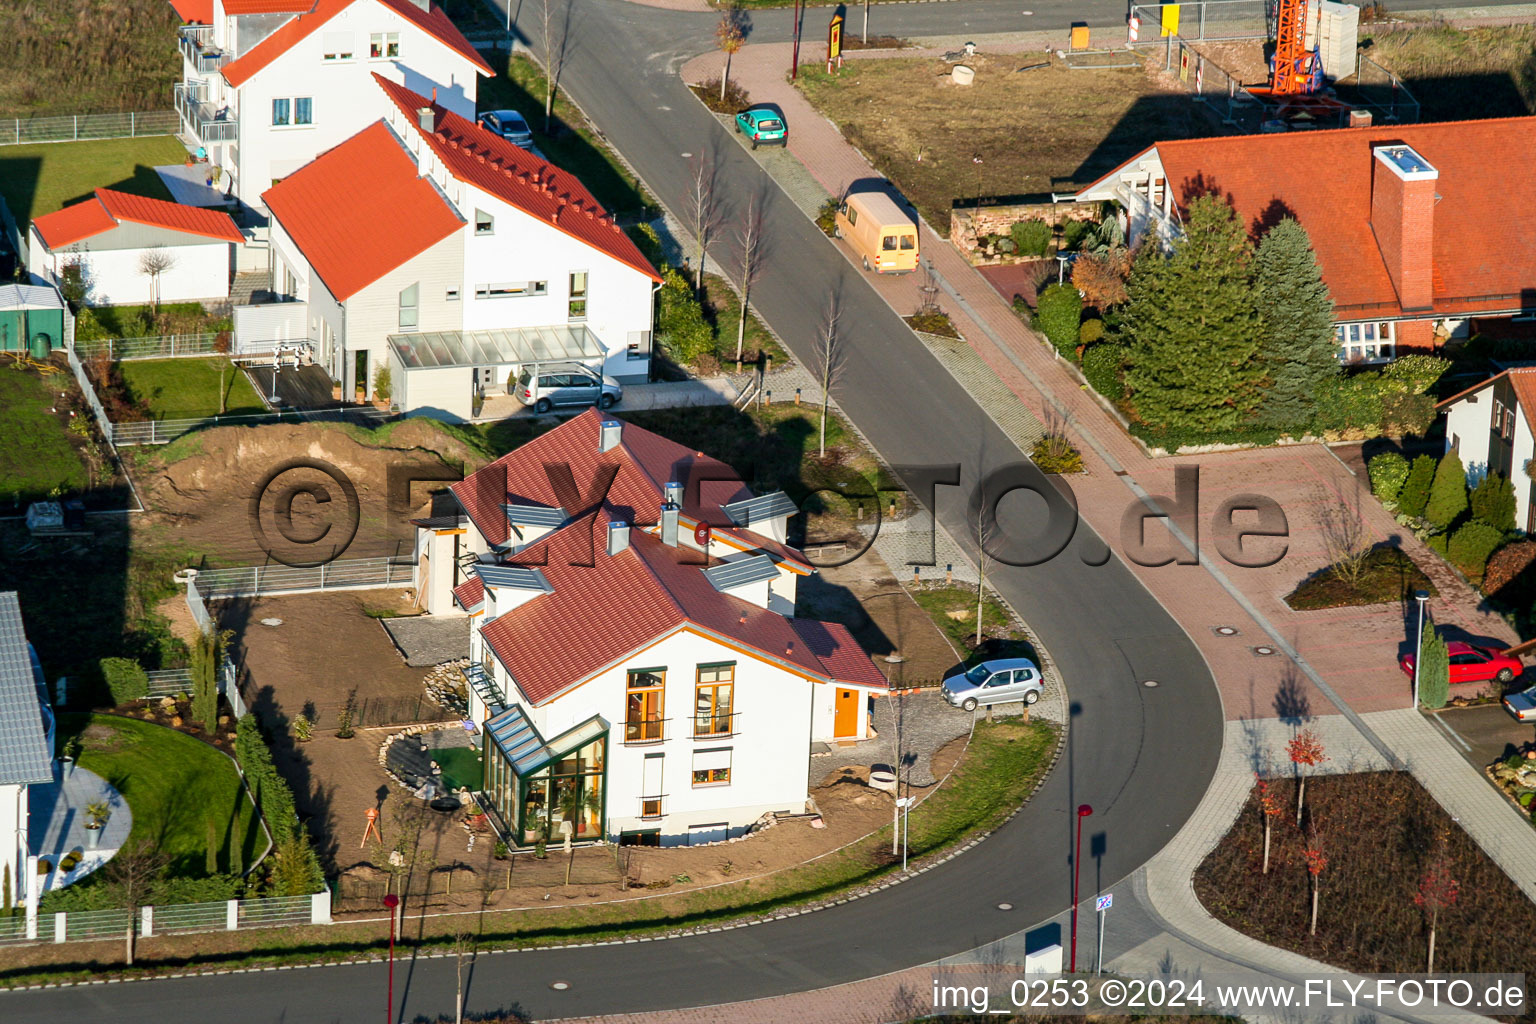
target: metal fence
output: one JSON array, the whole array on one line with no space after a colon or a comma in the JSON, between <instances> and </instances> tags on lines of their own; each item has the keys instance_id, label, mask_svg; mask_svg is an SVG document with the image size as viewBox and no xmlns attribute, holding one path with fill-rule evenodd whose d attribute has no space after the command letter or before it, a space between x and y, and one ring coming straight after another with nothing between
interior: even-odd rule
<instances>
[{"instance_id":1,"label":"metal fence","mask_svg":"<svg viewBox=\"0 0 1536 1024\"><path fill-rule=\"evenodd\" d=\"M181 934L227 930L228 914L228 903L223 901L209 903L174 905L154 907L149 918L153 934Z\"/></svg>"},{"instance_id":2,"label":"metal fence","mask_svg":"<svg viewBox=\"0 0 1536 1024\"><path fill-rule=\"evenodd\" d=\"M82 393L97 422L98 426L111 448L113 442L113 426L99 400L92 384L74 347L68 347L66 351L67 360Z\"/></svg>"},{"instance_id":3,"label":"metal fence","mask_svg":"<svg viewBox=\"0 0 1536 1024\"><path fill-rule=\"evenodd\" d=\"M0 917L0 945L10 945L115 939L124 936L132 923L139 934L148 937L157 935L332 924L332 896L328 889L312 895L232 900L204 903L141 907L137 916L126 908L38 915L30 905L14 917Z\"/></svg>"},{"instance_id":4,"label":"metal fence","mask_svg":"<svg viewBox=\"0 0 1536 1024\"><path fill-rule=\"evenodd\" d=\"M1268 14L1268 0L1196 0L1174 4L1145 3L1132 5L1130 15L1134 38L1128 37L1128 42L1134 46L1162 45L1164 35L1179 36L1204 41L1259 39L1268 39L1272 34Z\"/></svg>"},{"instance_id":5,"label":"metal fence","mask_svg":"<svg viewBox=\"0 0 1536 1024\"><path fill-rule=\"evenodd\" d=\"M93 114L6 120L0 120L0 146L33 143L47 143L158 135L175 135L180 125L175 110L114 114Z\"/></svg>"},{"instance_id":6,"label":"metal fence","mask_svg":"<svg viewBox=\"0 0 1536 1024\"><path fill-rule=\"evenodd\" d=\"M66 915L55 915L65 917L65 934L68 941L86 941L124 936L132 920L132 912L125 908L79 912L72 912Z\"/></svg>"},{"instance_id":7,"label":"metal fence","mask_svg":"<svg viewBox=\"0 0 1536 1024\"><path fill-rule=\"evenodd\" d=\"M389 557L341 559L317 566L299 568L276 564L199 571L195 579L196 591L208 600L278 593L297 593L341 589L357 589L410 586L414 584L415 562Z\"/></svg>"},{"instance_id":8,"label":"metal fence","mask_svg":"<svg viewBox=\"0 0 1536 1024\"><path fill-rule=\"evenodd\" d=\"M27 937L27 922L25 917L20 914L13 916L0 916L0 946L19 943L29 941Z\"/></svg>"},{"instance_id":9,"label":"metal fence","mask_svg":"<svg viewBox=\"0 0 1536 1024\"><path fill-rule=\"evenodd\" d=\"M116 445L146 445L165 444L200 429L222 426L255 426L285 422L299 422L312 417L300 411L280 411L278 412L215 416L190 419L171 419L119 422L111 423L109 436Z\"/></svg>"},{"instance_id":10,"label":"metal fence","mask_svg":"<svg viewBox=\"0 0 1536 1024\"><path fill-rule=\"evenodd\" d=\"M282 898L278 897L253 900L239 900L237 924L241 928L258 928L311 923L313 896L299 896Z\"/></svg>"},{"instance_id":11,"label":"metal fence","mask_svg":"<svg viewBox=\"0 0 1536 1024\"><path fill-rule=\"evenodd\" d=\"M218 354L218 341L222 332L201 332L163 336L77 340L74 347L85 358L89 359L103 352L112 360L125 360L190 357Z\"/></svg>"},{"instance_id":12,"label":"metal fence","mask_svg":"<svg viewBox=\"0 0 1536 1024\"><path fill-rule=\"evenodd\" d=\"M1420 104L1400 78L1362 53L1357 53L1355 74L1338 82L1338 89L1341 97L1369 109L1378 123L1416 123L1420 116Z\"/></svg>"},{"instance_id":13,"label":"metal fence","mask_svg":"<svg viewBox=\"0 0 1536 1024\"><path fill-rule=\"evenodd\" d=\"M167 669L148 672L149 682L147 697L158 698L191 692L192 688L191 673L189 669Z\"/></svg>"}]
</instances>

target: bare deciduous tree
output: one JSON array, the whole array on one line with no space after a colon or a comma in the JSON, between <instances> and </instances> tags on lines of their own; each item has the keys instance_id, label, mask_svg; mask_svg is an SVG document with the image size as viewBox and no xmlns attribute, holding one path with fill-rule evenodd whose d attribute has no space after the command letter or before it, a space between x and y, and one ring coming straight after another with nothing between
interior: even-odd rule
<instances>
[{"instance_id":1,"label":"bare deciduous tree","mask_svg":"<svg viewBox=\"0 0 1536 1024\"><path fill-rule=\"evenodd\" d=\"M720 212L717 196L720 169L713 149L707 149L690 158L691 173L685 200L684 212L688 222L687 226L694 236L698 254L694 286L697 291L702 292L704 285L705 263L709 241L720 220Z\"/></svg>"},{"instance_id":2,"label":"bare deciduous tree","mask_svg":"<svg viewBox=\"0 0 1536 1024\"><path fill-rule=\"evenodd\" d=\"M840 332L840 288L834 288L829 295L826 311L815 345L815 362L821 393L819 421L819 457L826 457L826 431L831 393L838 383L844 361L844 354Z\"/></svg>"},{"instance_id":3,"label":"bare deciduous tree","mask_svg":"<svg viewBox=\"0 0 1536 1024\"><path fill-rule=\"evenodd\" d=\"M463 1020L464 992L464 963L466 951L471 954L471 966L473 966L473 955L474 951L470 933L461 926L456 929L454 943L455 947L457 991L455 1005L455 1024L462 1024Z\"/></svg>"},{"instance_id":4,"label":"bare deciduous tree","mask_svg":"<svg viewBox=\"0 0 1536 1024\"><path fill-rule=\"evenodd\" d=\"M147 841L140 842L122 847L103 870L104 877L117 903L129 911L129 919L126 931L126 963L131 966L134 962L139 909L145 903L151 888L164 874L168 863L168 856L156 850Z\"/></svg>"},{"instance_id":5,"label":"bare deciduous tree","mask_svg":"<svg viewBox=\"0 0 1536 1024\"><path fill-rule=\"evenodd\" d=\"M1357 588L1365 574L1371 549L1358 494L1351 496L1338 496L1324 492L1319 494L1319 522L1326 556L1334 576L1352 589Z\"/></svg>"},{"instance_id":6,"label":"bare deciduous tree","mask_svg":"<svg viewBox=\"0 0 1536 1024\"><path fill-rule=\"evenodd\" d=\"M741 218L737 228L737 237L740 253L741 299L738 323L738 335L736 351L736 369L740 373L743 356L745 326L749 310L751 287L760 272L766 256L764 237L765 227L764 207L765 201L762 193L752 193L742 209Z\"/></svg>"},{"instance_id":7,"label":"bare deciduous tree","mask_svg":"<svg viewBox=\"0 0 1536 1024\"><path fill-rule=\"evenodd\" d=\"M541 23L546 82L544 109L544 130L547 135L551 131L553 100L568 52L572 0L541 0Z\"/></svg>"},{"instance_id":8,"label":"bare deciduous tree","mask_svg":"<svg viewBox=\"0 0 1536 1024\"><path fill-rule=\"evenodd\" d=\"M140 255L138 263L139 272L150 279L150 304L152 314L158 315L161 276L176 266L176 256L163 245L156 245L145 249Z\"/></svg>"}]
</instances>

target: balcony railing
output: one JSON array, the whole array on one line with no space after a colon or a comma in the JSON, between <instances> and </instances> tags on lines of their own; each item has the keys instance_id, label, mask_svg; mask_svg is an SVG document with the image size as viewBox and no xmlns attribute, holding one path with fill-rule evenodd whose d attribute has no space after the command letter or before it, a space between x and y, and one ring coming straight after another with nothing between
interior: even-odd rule
<instances>
[{"instance_id":1,"label":"balcony railing","mask_svg":"<svg viewBox=\"0 0 1536 1024\"><path fill-rule=\"evenodd\" d=\"M229 115L227 108L216 108L213 104L202 101L202 90L198 87L184 83L175 85L173 92L175 107L185 131L197 138L203 144L231 141L237 139L237 121Z\"/></svg>"},{"instance_id":2,"label":"balcony railing","mask_svg":"<svg viewBox=\"0 0 1536 1024\"><path fill-rule=\"evenodd\" d=\"M739 730L738 721L739 713L700 713L693 718L693 738L715 738L732 735Z\"/></svg>"},{"instance_id":3,"label":"balcony railing","mask_svg":"<svg viewBox=\"0 0 1536 1024\"><path fill-rule=\"evenodd\" d=\"M213 44L213 26L183 26L178 32L178 47L187 63L199 74L217 73L234 56Z\"/></svg>"},{"instance_id":4,"label":"balcony railing","mask_svg":"<svg viewBox=\"0 0 1536 1024\"><path fill-rule=\"evenodd\" d=\"M624 726L624 744L635 744L654 743L663 741L665 737L665 718L642 718L626 719Z\"/></svg>"}]
</instances>

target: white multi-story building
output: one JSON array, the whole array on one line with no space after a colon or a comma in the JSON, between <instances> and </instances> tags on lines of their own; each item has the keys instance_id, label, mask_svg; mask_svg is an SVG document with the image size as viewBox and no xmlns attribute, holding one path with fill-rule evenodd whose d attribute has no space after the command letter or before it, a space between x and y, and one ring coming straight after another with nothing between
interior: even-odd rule
<instances>
[{"instance_id":1,"label":"white multi-story building","mask_svg":"<svg viewBox=\"0 0 1536 1024\"><path fill-rule=\"evenodd\" d=\"M526 363L573 360L628 382L648 379L656 270L577 179L443 106L378 75L373 88L388 99L390 112L266 192L264 200L272 215L273 290L287 300L306 303L304 337L347 395L361 382L371 391L379 367L390 366L395 403L403 410L457 421L471 418L477 398L506 392L508 380ZM297 320L296 310L270 311Z\"/></svg>"},{"instance_id":2,"label":"white multi-story building","mask_svg":"<svg viewBox=\"0 0 1536 1024\"><path fill-rule=\"evenodd\" d=\"M53 781L52 755L54 724L40 667L24 633L18 598L15 592L0 593L0 887L8 887L8 891L0 894L0 905L19 907L28 887L27 860L30 852L28 786Z\"/></svg>"},{"instance_id":3,"label":"white multi-story building","mask_svg":"<svg viewBox=\"0 0 1536 1024\"><path fill-rule=\"evenodd\" d=\"M594 410L582 414L451 487L459 511L418 521L419 585L433 613L451 614L450 600L471 617L470 715L482 730L486 775L482 802L514 845L535 842L541 834L666 844L699 843L739 835L767 813L803 813L807 806L810 743L867 738L873 697L888 690L886 679L844 626L794 616L796 581L813 570L783 539L795 506L782 492L755 497L726 465Z\"/></svg>"},{"instance_id":4,"label":"white multi-story building","mask_svg":"<svg viewBox=\"0 0 1536 1024\"><path fill-rule=\"evenodd\" d=\"M426 0L190 0L177 0L176 9L189 24L178 30L184 75L174 94L184 133L197 140L220 173L219 188L259 211L262 192L387 113L388 104L373 81L375 74L436 98L445 107L473 119L478 77L493 72L443 12Z\"/></svg>"}]
</instances>

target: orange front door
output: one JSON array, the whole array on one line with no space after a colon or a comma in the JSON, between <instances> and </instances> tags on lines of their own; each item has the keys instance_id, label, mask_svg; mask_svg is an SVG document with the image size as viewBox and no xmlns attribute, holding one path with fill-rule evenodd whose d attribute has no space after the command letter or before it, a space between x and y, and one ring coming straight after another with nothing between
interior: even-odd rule
<instances>
[{"instance_id":1,"label":"orange front door","mask_svg":"<svg viewBox=\"0 0 1536 1024\"><path fill-rule=\"evenodd\" d=\"M859 706L858 691L838 688L836 696L834 728L834 738L856 737L860 735L858 710Z\"/></svg>"}]
</instances>

